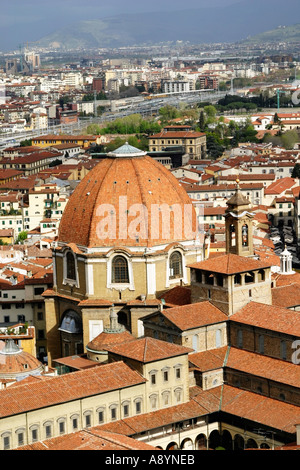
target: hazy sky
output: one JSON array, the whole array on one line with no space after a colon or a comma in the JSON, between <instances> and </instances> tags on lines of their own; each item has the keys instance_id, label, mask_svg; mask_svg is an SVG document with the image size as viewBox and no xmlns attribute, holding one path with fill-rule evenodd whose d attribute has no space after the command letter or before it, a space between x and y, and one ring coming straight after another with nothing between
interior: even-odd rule
<instances>
[{"instance_id":1,"label":"hazy sky","mask_svg":"<svg viewBox=\"0 0 300 470\"><path fill-rule=\"evenodd\" d=\"M176 10L192 8L224 6L246 0L186 0L183 2L181 0L117 0L0 0L0 50L4 50L11 47L16 48L18 44L36 40L58 29L64 25L73 23L80 20L89 19L96 19L118 14L125 13Z\"/></svg>"}]
</instances>

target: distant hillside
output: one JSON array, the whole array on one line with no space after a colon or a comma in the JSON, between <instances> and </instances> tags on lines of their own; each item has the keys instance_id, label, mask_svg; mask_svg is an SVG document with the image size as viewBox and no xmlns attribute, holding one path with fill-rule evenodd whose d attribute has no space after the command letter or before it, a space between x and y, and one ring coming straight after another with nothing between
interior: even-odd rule
<instances>
[{"instance_id":1,"label":"distant hillside","mask_svg":"<svg viewBox=\"0 0 300 470\"><path fill-rule=\"evenodd\" d=\"M247 39L244 43L256 43L279 42L300 42L300 23L290 26L281 26L277 28L254 36Z\"/></svg>"},{"instance_id":2,"label":"distant hillside","mask_svg":"<svg viewBox=\"0 0 300 470\"><path fill-rule=\"evenodd\" d=\"M280 24L290 25L294 23L295 17L300 16L300 0L286 0L283 9L281 0L251 0L251 2L244 0L237 4L224 7L212 8L202 8L190 10L128 14L106 18L81 21L58 30L53 33L42 38L38 43L42 46L54 45L67 49L99 47L116 47L145 44L156 44L162 42L181 40L190 42L194 44L204 43L233 42L244 40L248 37L276 28Z\"/></svg>"}]
</instances>

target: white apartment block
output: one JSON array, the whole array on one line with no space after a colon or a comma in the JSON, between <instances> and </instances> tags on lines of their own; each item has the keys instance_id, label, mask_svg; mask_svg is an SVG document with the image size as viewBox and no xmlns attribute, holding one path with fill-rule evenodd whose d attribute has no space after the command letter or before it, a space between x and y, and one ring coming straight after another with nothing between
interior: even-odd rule
<instances>
[{"instance_id":1,"label":"white apartment block","mask_svg":"<svg viewBox=\"0 0 300 470\"><path fill-rule=\"evenodd\" d=\"M19 210L17 215L9 215L11 214L4 215L0 215L0 229L3 230L3 229L8 230L6 229L14 230L14 234L15 240L18 236L18 234L24 230L23 219L23 217L21 211Z\"/></svg>"},{"instance_id":2,"label":"white apartment block","mask_svg":"<svg viewBox=\"0 0 300 470\"><path fill-rule=\"evenodd\" d=\"M195 89L195 82L191 80L163 80L162 83L162 92L165 93L181 93L192 91Z\"/></svg>"},{"instance_id":3,"label":"white apartment block","mask_svg":"<svg viewBox=\"0 0 300 470\"><path fill-rule=\"evenodd\" d=\"M65 194L61 194L59 188L54 184L48 184L36 187L33 190L29 191L28 198L28 204L23 208L24 230L30 231L40 227L41 222L45 219L53 219L60 220L68 200L68 198Z\"/></svg>"},{"instance_id":4,"label":"white apartment block","mask_svg":"<svg viewBox=\"0 0 300 470\"><path fill-rule=\"evenodd\" d=\"M73 88L77 88L82 86L83 84L83 77L81 73L71 72L67 72L69 73L63 73L62 76L63 85L68 86Z\"/></svg>"}]
</instances>

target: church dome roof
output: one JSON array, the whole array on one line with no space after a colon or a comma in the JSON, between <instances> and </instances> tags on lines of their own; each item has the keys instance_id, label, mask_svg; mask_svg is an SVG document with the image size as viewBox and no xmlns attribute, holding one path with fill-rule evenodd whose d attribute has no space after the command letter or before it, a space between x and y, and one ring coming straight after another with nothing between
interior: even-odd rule
<instances>
[{"instance_id":1,"label":"church dome roof","mask_svg":"<svg viewBox=\"0 0 300 470\"><path fill-rule=\"evenodd\" d=\"M12 379L19 380L24 378L30 375L40 375L43 370L43 366L41 362L35 357L19 348L19 346L11 339L5 341L5 343L1 342L0 349L0 379Z\"/></svg>"},{"instance_id":2,"label":"church dome roof","mask_svg":"<svg viewBox=\"0 0 300 470\"><path fill-rule=\"evenodd\" d=\"M171 243L177 241L193 240L197 221L196 213L186 192L169 170L142 151L127 143L109 154L87 174L85 178L80 182L71 196L65 209L59 226L58 242L62 244L74 243L78 246L92 248L106 246L117 247L152 246ZM169 226L165 214L166 209L171 214ZM181 217L182 227L178 222L177 217Z\"/></svg>"}]
</instances>

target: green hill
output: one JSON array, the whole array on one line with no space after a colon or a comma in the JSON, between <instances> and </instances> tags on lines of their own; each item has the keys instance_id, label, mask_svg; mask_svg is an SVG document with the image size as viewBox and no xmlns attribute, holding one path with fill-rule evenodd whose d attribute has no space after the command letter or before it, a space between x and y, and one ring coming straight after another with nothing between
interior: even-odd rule
<instances>
[{"instance_id":1,"label":"green hill","mask_svg":"<svg viewBox=\"0 0 300 470\"><path fill-rule=\"evenodd\" d=\"M242 43L268 43L272 42L276 43L281 42L300 42L300 23L290 26L280 26L277 28L248 38Z\"/></svg>"}]
</instances>

